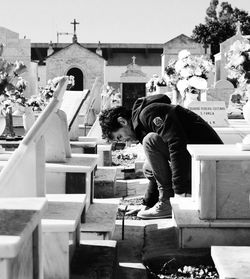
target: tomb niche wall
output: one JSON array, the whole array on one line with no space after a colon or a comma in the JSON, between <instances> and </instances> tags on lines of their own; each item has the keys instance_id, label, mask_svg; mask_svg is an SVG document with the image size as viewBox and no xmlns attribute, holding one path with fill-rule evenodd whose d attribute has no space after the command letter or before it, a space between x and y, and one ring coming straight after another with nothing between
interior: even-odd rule
<instances>
[{"instance_id":1,"label":"tomb niche wall","mask_svg":"<svg viewBox=\"0 0 250 279\"><path fill-rule=\"evenodd\" d=\"M101 56L92 52L87 49L83 47L78 43L74 43L61 50L53 53L47 57L46 62L46 80L52 79L58 76L66 75L71 68L77 68L81 70L83 74L83 89L91 89L96 77L100 78L99 79L99 87L101 87L104 81L104 76L106 60Z\"/></svg>"},{"instance_id":2,"label":"tomb niche wall","mask_svg":"<svg viewBox=\"0 0 250 279\"><path fill-rule=\"evenodd\" d=\"M191 54L197 56L205 55L205 50L201 44L195 42L194 40L187 36L183 34L180 35L167 42L163 45L163 53L162 66L167 66L170 59L177 59L178 57L178 53L182 50L186 49L186 50L190 51ZM206 55L210 56L209 49L207 49L207 50L207 54Z\"/></svg>"},{"instance_id":3,"label":"tomb niche wall","mask_svg":"<svg viewBox=\"0 0 250 279\"><path fill-rule=\"evenodd\" d=\"M244 42L249 43L249 40L245 37L239 32L237 32L237 34L228 39L222 43L220 45L220 53L215 55L216 60L217 64L220 64L216 67L220 70L217 71L219 71L217 80L223 79L227 79L228 73L226 69L225 70L225 66L227 63L227 59L225 55L229 50L231 46L234 42L238 40Z\"/></svg>"},{"instance_id":4,"label":"tomb niche wall","mask_svg":"<svg viewBox=\"0 0 250 279\"><path fill-rule=\"evenodd\" d=\"M164 73L164 69L168 64L171 59L172 59L176 60L178 57L178 53L182 50L187 50L194 56L205 56L209 58L210 56L210 49L205 50L205 49L202 44L196 43L194 40L187 36L183 34L180 35L167 42L163 45L162 64L162 74ZM208 88L212 86L214 82L214 73L210 73L207 80L208 84Z\"/></svg>"},{"instance_id":5,"label":"tomb niche wall","mask_svg":"<svg viewBox=\"0 0 250 279\"><path fill-rule=\"evenodd\" d=\"M28 86L24 94L28 97L36 93L37 87L37 78L33 78L37 76L36 71L36 67L31 66L31 43L30 39L20 39L19 34L4 27L0 27L0 43L4 44L4 49L2 57L10 62L14 62L17 60L23 61L27 68L27 71L21 76L28 82Z\"/></svg>"}]
</instances>

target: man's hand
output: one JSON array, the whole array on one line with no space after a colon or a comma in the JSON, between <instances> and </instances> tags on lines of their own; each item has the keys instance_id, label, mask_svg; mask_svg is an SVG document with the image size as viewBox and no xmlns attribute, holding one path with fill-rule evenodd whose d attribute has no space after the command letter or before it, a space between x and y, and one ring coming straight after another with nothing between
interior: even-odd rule
<instances>
[{"instance_id":1,"label":"man's hand","mask_svg":"<svg viewBox=\"0 0 250 279\"><path fill-rule=\"evenodd\" d=\"M143 205L131 205L128 207L128 211L124 214L127 215L136 215L139 211L144 210L148 209L147 208L147 206Z\"/></svg>"}]
</instances>

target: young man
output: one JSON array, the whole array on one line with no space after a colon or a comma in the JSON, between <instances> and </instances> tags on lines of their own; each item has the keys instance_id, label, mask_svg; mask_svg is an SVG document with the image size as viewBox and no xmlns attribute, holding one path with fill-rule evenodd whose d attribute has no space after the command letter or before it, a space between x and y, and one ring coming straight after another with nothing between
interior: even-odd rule
<instances>
[{"instance_id":1,"label":"young man","mask_svg":"<svg viewBox=\"0 0 250 279\"><path fill-rule=\"evenodd\" d=\"M178 105L171 105L170 100L166 95L160 94L147 97L140 98L136 100L131 111L127 110L123 107L117 107L105 110L101 112L99 119L103 134L103 138L116 141L132 141L139 140L143 145L146 157L146 161L144 165L144 174L149 180L149 184L144 200L145 207L137 215L144 219L171 217L172 208L169 199L174 196L186 196L187 193L191 193L191 157L187 150L187 144L223 144L223 142L212 128L203 119L193 112Z\"/></svg>"}]
</instances>

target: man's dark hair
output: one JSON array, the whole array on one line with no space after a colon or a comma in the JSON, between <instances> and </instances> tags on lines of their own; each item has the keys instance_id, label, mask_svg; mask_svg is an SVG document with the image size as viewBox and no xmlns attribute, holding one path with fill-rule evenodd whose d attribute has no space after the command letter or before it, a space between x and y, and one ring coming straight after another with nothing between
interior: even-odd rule
<instances>
[{"instance_id":1,"label":"man's dark hair","mask_svg":"<svg viewBox=\"0 0 250 279\"><path fill-rule=\"evenodd\" d=\"M119 107L115 107L101 111L100 115L99 116L99 120L102 131L102 137L105 139L112 140L112 132L116 132L118 129L122 128L122 125L117 121L118 117L122 117L129 121L131 120L131 110L129 110L122 106L117 106Z\"/></svg>"}]
</instances>

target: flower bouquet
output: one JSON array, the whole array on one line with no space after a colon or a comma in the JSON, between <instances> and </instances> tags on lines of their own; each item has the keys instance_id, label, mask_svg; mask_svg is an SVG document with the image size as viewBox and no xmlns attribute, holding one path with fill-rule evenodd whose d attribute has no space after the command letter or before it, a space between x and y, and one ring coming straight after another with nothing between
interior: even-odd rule
<instances>
[{"instance_id":1,"label":"flower bouquet","mask_svg":"<svg viewBox=\"0 0 250 279\"><path fill-rule=\"evenodd\" d=\"M146 88L148 91L148 92L152 94L153 93L159 93L157 89L160 87L166 87L167 85L167 81L166 83L165 77L160 77L156 74L154 74L152 78L146 83Z\"/></svg>"},{"instance_id":2,"label":"flower bouquet","mask_svg":"<svg viewBox=\"0 0 250 279\"><path fill-rule=\"evenodd\" d=\"M102 88L101 97L101 110L107 109L112 107L121 106L122 104L122 97L120 91L119 93L119 89L116 89L109 85L107 85Z\"/></svg>"},{"instance_id":3,"label":"flower bouquet","mask_svg":"<svg viewBox=\"0 0 250 279\"><path fill-rule=\"evenodd\" d=\"M169 64L165 69L165 74L168 85L177 90L181 95L182 102L187 98L188 94L192 94L197 96L197 100L200 100L200 95L201 91L207 89L207 80L209 72L213 70L213 65L211 61L206 58L202 56L198 57L199 56L192 56L190 52L186 50L183 50L179 52L177 60L170 60Z\"/></svg>"},{"instance_id":4,"label":"flower bouquet","mask_svg":"<svg viewBox=\"0 0 250 279\"><path fill-rule=\"evenodd\" d=\"M0 57L0 114L4 118L4 122L1 121L2 124L0 130L0 134L4 133L4 137L14 137L15 135L13 127L12 114L21 109L25 108L26 99L24 95L24 92L27 86L27 82L21 76L27 69L22 61L10 62L6 61L3 57ZM0 48L0 56L2 55L3 50L3 46L1 43Z\"/></svg>"},{"instance_id":5,"label":"flower bouquet","mask_svg":"<svg viewBox=\"0 0 250 279\"><path fill-rule=\"evenodd\" d=\"M54 92L61 77L56 77L53 79L48 80L47 84L45 87L41 87L39 88L39 92L40 98L44 100L45 103L48 103L49 101L53 96ZM74 76L70 75L72 76L68 76L68 80L67 89L65 90L70 90L74 85L75 83Z\"/></svg>"}]
</instances>

